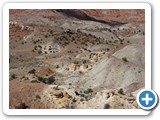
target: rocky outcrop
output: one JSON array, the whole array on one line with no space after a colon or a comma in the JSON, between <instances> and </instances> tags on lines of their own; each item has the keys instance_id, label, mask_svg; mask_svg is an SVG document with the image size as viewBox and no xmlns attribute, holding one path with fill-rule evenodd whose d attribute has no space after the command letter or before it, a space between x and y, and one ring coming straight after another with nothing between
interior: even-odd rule
<instances>
[{"instance_id":1,"label":"rocky outcrop","mask_svg":"<svg viewBox=\"0 0 160 120\"><path fill-rule=\"evenodd\" d=\"M54 74L54 73L51 69L47 68L45 69L43 69L36 73L36 76L39 77L53 76Z\"/></svg>"},{"instance_id":2,"label":"rocky outcrop","mask_svg":"<svg viewBox=\"0 0 160 120\"><path fill-rule=\"evenodd\" d=\"M139 108L136 102L136 98L134 97L130 97L123 94L118 93L118 90L114 89L110 89L112 90L104 90L97 93L93 98L88 101L86 101L80 102L76 104L77 106L77 108L81 108L86 109L84 108L95 109L134 109Z\"/></svg>"}]
</instances>

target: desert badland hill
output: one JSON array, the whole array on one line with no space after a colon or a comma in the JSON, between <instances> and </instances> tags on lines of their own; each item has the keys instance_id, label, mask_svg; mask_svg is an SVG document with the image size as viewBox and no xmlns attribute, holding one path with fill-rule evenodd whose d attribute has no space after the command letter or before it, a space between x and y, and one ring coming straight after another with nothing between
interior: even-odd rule
<instances>
[{"instance_id":1,"label":"desert badland hill","mask_svg":"<svg viewBox=\"0 0 160 120\"><path fill-rule=\"evenodd\" d=\"M9 94L10 92L10 101L9 105L11 109L62 109L78 109L82 108L111 109L130 109L139 108L136 102L136 96L138 91L144 87L145 81L145 18L144 10L74 10L70 9L46 10L39 9L32 10L26 9L28 10L10 10L9 35L9 46L10 51L9 55L10 87Z\"/></svg>"}]
</instances>

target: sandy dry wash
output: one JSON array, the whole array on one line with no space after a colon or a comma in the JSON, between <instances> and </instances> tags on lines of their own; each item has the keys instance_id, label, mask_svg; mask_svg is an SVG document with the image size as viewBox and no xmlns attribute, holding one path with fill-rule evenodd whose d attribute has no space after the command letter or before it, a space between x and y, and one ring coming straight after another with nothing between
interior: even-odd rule
<instances>
[{"instance_id":1,"label":"sandy dry wash","mask_svg":"<svg viewBox=\"0 0 160 120\"><path fill-rule=\"evenodd\" d=\"M55 10L42 10L10 10L9 31L9 46L10 48L9 59L10 67L9 65L10 78L9 85L10 101L9 105L11 109L89 109L132 109L139 108L136 102L136 96L139 90L143 89L145 82L145 31L144 10L65 10L61 9Z\"/></svg>"}]
</instances>

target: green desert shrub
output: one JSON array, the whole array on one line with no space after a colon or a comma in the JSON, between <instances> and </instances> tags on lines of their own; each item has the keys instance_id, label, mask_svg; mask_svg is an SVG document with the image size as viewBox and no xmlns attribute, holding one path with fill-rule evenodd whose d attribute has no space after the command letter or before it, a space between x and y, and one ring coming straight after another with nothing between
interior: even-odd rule
<instances>
[{"instance_id":1,"label":"green desert shrub","mask_svg":"<svg viewBox=\"0 0 160 120\"><path fill-rule=\"evenodd\" d=\"M89 88L83 92L86 94L88 94L93 92L94 91L90 88Z\"/></svg>"},{"instance_id":2,"label":"green desert shrub","mask_svg":"<svg viewBox=\"0 0 160 120\"><path fill-rule=\"evenodd\" d=\"M75 102L77 101L74 97L72 101Z\"/></svg>"},{"instance_id":3,"label":"green desert shrub","mask_svg":"<svg viewBox=\"0 0 160 120\"><path fill-rule=\"evenodd\" d=\"M36 80L32 80L31 83L40 83L40 81Z\"/></svg>"},{"instance_id":4,"label":"green desert shrub","mask_svg":"<svg viewBox=\"0 0 160 120\"><path fill-rule=\"evenodd\" d=\"M25 109L29 107L27 106L26 105L26 104L22 102L23 103L18 104L20 105L15 106L15 109Z\"/></svg>"},{"instance_id":5,"label":"green desert shrub","mask_svg":"<svg viewBox=\"0 0 160 120\"><path fill-rule=\"evenodd\" d=\"M38 99L40 99L42 98L38 95L36 95L37 100Z\"/></svg>"},{"instance_id":6,"label":"green desert shrub","mask_svg":"<svg viewBox=\"0 0 160 120\"><path fill-rule=\"evenodd\" d=\"M124 95L123 87L122 89L121 87L118 91L118 93Z\"/></svg>"},{"instance_id":7,"label":"green desert shrub","mask_svg":"<svg viewBox=\"0 0 160 120\"><path fill-rule=\"evenodd\" d=\"M38 77L38 81L45 83L46 83L46 78L40 77Z\"/></svg>"},{"instance_id":8,"label":"green desert shrub","mask_svg":"<svg viewBox=\"0 0 160 120\"><path fill-rule=\"evenodd\" d=\"M125 62L129 62L128 61L126 57L124 57L121 59Z\"/></svg>"},{"instance_id":9,"label":"green desert shrub","mask_svg":"<svg viewBox=\"0 0 160 120\"><path fill-rule=\"evenodd\" d=\"M110 105L108 103L104 105L104 109L109 109L110 107Z\"/></svg>"},{"instance_id":10,"label":"green desert shrub","mask_svg":"<svg viewBox=\"0 0 160 120\"><path fill-rule=\"evenodd\" d=\"M42 82L46 84L51 84L55 81L55 77L53 76L52 76L48 78L38 77L38 81Z\"/></svg>"},{"instance_id":11,"label":"green desert shrub","mask_svg":"<svg viewBox=\"0 0 160 120\"><path fill-rule=\"evenodd\" d=\"M31 70L27 73L34 74L35 74L36 70L34 69Z\"/></svg>"},{"instance_id":12,"label":"green desert shrub","mask_svg":"<svg viewBox=\"0 0 160 120\"><path fill-rule=\"evenodd\" d=\"M56 77L53 76L49 77L47 82L48 84L52 84L55 80L55 78Z\"/></svg>"},{"instance_id":13,"label":"green desert shrub","mask_svg":"<svg viewBox=\"0 0 160 120\"><path fill-rule=\"evenodd\" d=\"M11 79L16 79L16 75L14 74L12 74L11 77Z\"/></svg>"}]
</instances>

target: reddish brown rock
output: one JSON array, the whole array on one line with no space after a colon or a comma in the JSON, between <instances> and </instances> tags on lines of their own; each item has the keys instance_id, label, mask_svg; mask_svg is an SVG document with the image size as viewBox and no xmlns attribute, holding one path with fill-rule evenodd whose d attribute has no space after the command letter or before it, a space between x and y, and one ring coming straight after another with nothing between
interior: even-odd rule
<instances>
[{"instance_id":1,"label":"reddish brown rock","mask_svg":"<svg viewBox=\"0 0 160 120\"><path fill-rule=\"evenodd\" d=\"M66 10L62 9L63 10L59 9L61 10L10 10L10 15L19 16L19 17L25 15L23 14L30 16L32 15L36 17L37 16L41 16L51 18L75 18L83 20L87 20L96 21L104 23L107 23L111 25L121 24L130 23L135 24L139 24L144 23L145 19L145 11L142 9L130 9L132 10L126 9L117 9L99 10L82 10L84 9L78 10L74 10L70 9Z\"/></svg>"},{"instance_id":2,"label":"reddish brown rock","mask_svg":"<svg viewBox=\"0 0 160 120\"><path fill-rule=\"evenodd\" d=\"M41 77L54 75L54 73L51 69L47 68L45 69L44 69L40 71L37 73L35 74L39 77Z\"/></svg>"}]
</instances>

